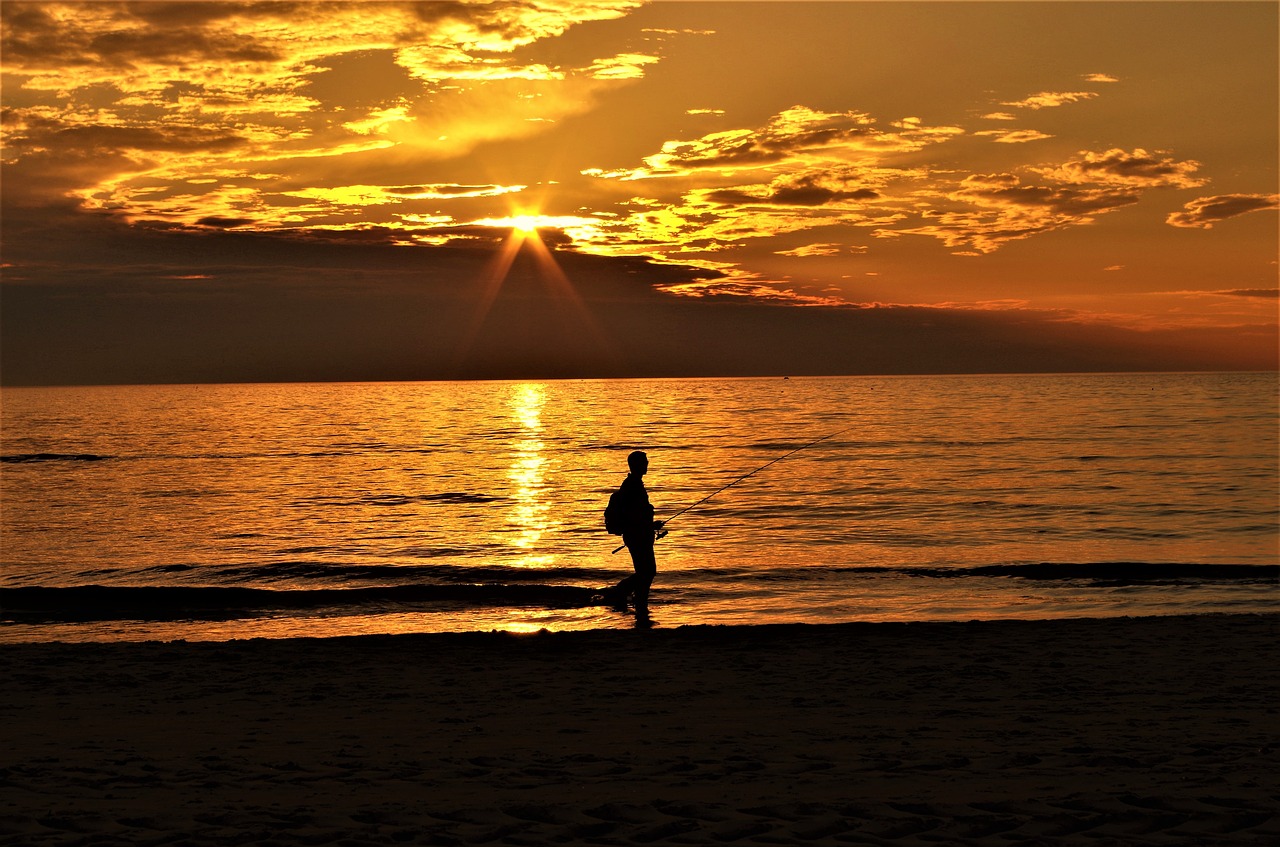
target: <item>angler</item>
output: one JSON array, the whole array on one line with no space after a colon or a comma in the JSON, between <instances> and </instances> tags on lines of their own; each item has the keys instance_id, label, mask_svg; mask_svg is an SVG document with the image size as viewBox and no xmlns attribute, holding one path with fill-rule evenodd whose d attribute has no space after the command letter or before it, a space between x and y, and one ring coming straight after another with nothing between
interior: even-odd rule
<instances>
[{"instance_id":1,"label":"angler","mask_svg":"<svg viewBox=\"0 0 1280 847\"><path fill-rule=\"evenodd\" d=\"M637 617L646 616L649 590L656 573L654 542L665 534L662 521L654 520L654 509L649 501L642 477L648 472L648 457L643 451L634 451L628 457L629 474L611 496L605 512L606 531L623 536L624 544L616 549L628 548L632 559L634 574L622 580L612 589L605 592L605 598L610 605L624 609L629 596L634 595Z\"/></svg>"},{"instance_id":2,"label":"angler","mask_svg":"<svg viewBox=\"0 0 1280 847\"><path fill-rule=\"evenodd\" d=\"M790 450L776 458L770 459L755 470L738 477L727 485L723 485L697 502L686 506L664 521L659 521L655 527L659 531L658 539L667 535L666 527L670 525L672 521L691 509L699 506L723 491L729 489L742 481L754 476L765 468L782 461L790 455L794 455L802 450L810 449L815 444L819 444L828 439L832 439L854 428L850 426L837 432L830 432L821 438L812 440L807 444L802 444L794 450ZM626 539L623 539L622 546L613 549L613 554L627 546ZM605 528L608 528L608 509L605 509ZM612 535L618 535L616 531Z\"/></svg>"},{"instance_id":3,"label":"angler","mask_svg":"<svg viewBox=\"0 0 1280 847\"><path fill-rule=\"evenodd\" d=\"M671 521L737 484L796 453L848 431L850 427L823 436L791 450L722 486L663 521L656 520L642 479L648 470L648 457L643 451L635 451L628 456L629 475L612 495L605 511L605 522L608 533L623 536L623 544L613 550L613 555L626 547L630 552L635 573L619 582L614 588L603 592L606 602L624 609L629 596L634 594L637 615L646 614L649 590L656 573L655 542L666 535Z\"/></svg>"}]
</instances>

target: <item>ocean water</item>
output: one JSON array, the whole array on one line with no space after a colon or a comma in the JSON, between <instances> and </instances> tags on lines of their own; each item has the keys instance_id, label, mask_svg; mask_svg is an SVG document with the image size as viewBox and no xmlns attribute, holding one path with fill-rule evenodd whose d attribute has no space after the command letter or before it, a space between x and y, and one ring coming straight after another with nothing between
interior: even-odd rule
<instances>
[{"instance_id":1,"label":"ocean water","mask_svg":"<svg viewBox=\"0 0 1280 847\"><path fill-rule=\"evenodd\" d=\"M1235 373L161 386L4 389L0 533L0 641L196 639L343 635L361 633L631 627L635 617L594 604L591 593L630 572L629 557L603 529L602 510L633 448L650 453L648 489L662 519L778 457L825 436L677 517L657 547L659 571L647 625L1114 616L1280 610L1280 489L1276 374Z\"/></svg>"}]
</instances>

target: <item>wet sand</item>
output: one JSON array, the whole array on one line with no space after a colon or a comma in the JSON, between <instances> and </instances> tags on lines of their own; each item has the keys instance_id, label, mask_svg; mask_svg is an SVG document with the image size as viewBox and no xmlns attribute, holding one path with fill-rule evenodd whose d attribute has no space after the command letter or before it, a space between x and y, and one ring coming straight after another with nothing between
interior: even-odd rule
<instances>
[{"instance_id":1,"label":"wet sand","mask_svg":"<svg viewBox=\"0 0 1280 847\"><path fill-rule=\"evenodd\" d=\"M1279 616L1216 616L1063 621L693 628L526 635L423 635L224 643L20 645L0 646L0 714L5 734L0 772L0 844L366 845L371 844L1262 844L1280 843L1280 707Z\"/></svg>"}]
</instances>

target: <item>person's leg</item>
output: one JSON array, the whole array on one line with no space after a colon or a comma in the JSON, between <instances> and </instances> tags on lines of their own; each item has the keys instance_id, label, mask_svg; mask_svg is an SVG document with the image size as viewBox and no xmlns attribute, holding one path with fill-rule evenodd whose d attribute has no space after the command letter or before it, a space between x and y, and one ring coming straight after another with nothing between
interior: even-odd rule
<instances>
[{"instance_id":1,"label":"person's leg","mask_svg":"<svg viewBox=\"0 0 1280 847\"><path fill-rule=\"evenodd\" d=\"M634 589L634 585L636 578L634 574L626 577L619 581L610 594L610 595L616 603L625 604L627 597Z\"/></svg>"},{"instance_id":2,"label":"person's leg","mask_svg":"<svg viewBox=\"0 0 1280 847\"><path fill-rule=\"evenodd\" d=\"M652 536L644 534L624 534L623 539L631 558L634 573L619 582L615 589L615 598L618 603L624 604L630 594L635 593L637 605L647 602L648 591L655 569Z\"/></svg>"},{"instance_id":3,"label":"person's leg","mask_svg":"<svg viewBox=\"0 0 1280 847\"><path fill-rule=\"evenodd\" d=\"M637 609L646 608L650 587L656 575L656 560L653 546L650 544L642 546L637 545L632 554L635 573L633 587L635 594L635 602Z\"/></svg>"}]
</instances>

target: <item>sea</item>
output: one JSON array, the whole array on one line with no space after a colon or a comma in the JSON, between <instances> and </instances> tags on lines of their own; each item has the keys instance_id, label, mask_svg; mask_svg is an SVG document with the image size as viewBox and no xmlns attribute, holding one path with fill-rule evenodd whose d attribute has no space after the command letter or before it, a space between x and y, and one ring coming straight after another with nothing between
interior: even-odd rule
<instances>
[{"instance_id":1,"label":"sea","mask_svg":"<svg viewBox=\"0 0 1280 847\"><path fill-rule=\"evenodd\" d=\"M694 625L1064 618L1280 611L1280 425L1276 373L1105 374L202 385L5 388L0 394L0 642L247 639L434 632L571 630ZM631 572L628 552L604 529L603 510L634 449L649 453L648 493L670 533L656 544L658 572L647 616L601 605L598 592Z\"/></svg>"}]
</instances>

